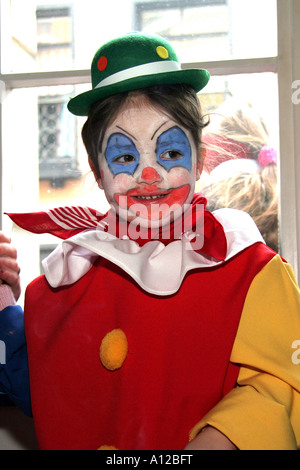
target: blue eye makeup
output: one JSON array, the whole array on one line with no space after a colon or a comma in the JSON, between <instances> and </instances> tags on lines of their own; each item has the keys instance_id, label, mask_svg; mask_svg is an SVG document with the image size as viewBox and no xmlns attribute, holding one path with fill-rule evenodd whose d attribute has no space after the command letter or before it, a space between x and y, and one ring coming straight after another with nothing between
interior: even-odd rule
<instances>
[{"instance_id":1,"label":"blue eye makeup","mask_svg":"<svg viewBox=\"0 0 300 470\"><path fill-rule=\"evenodd\" d=\"M119 133L115 133L110 136L108 140L105 152L105 157L109 167L113 174L116 175L120 173L126 173L132 175L135 171L139 163L140 156L138 151L135 145L131 139L123 134Z\"/></svg>"},{"instance_id":2,"label":"blue eye makeup","mask_svg":"<svg viewBox=\"0 0 300 470\"><path fill-rule=\"evenodd\" d=\"M191 148L190 143L185 133L178 127L174 127L160 134L157 140L156 153L157 160L168 172L171 168L180 166L186 168L189 172L191 169Z\"/></svg>"},{"instance_id":3,"label":"blue eye makeup","mask_svg":"<svg viewBox=\"0 0 300 470\"><path fill-rule=\"evenodd\" d=\"M191 148L190 143L185 133L178 127L176 126L164 132L158 137L155 150L157 162L167 171L174 167L182 167L191 172ZM114 175L122 173L133 175L138 167L140 160L140 155L133 141L127 136L121 133L114 133L109 137L104 154L109 168Z\"/></svg>"}]
</instances>

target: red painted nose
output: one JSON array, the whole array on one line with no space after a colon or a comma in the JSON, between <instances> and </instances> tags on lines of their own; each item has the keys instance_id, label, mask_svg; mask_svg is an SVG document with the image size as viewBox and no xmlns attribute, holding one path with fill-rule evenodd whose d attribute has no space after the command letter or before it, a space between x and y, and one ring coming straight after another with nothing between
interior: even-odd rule
<instances>
[{"instance_id":1,"label":"red painted nose","mask_svg":"<svg viewBox=\"0 0 300 470\"><path fill-rule=\"evenodd\" d=\"M142 172L141 179L147 183L152 183L156 181L159 181L161 178L157 171L154 168L150 167L145 167Z\"/></svg>"}]
</instances>

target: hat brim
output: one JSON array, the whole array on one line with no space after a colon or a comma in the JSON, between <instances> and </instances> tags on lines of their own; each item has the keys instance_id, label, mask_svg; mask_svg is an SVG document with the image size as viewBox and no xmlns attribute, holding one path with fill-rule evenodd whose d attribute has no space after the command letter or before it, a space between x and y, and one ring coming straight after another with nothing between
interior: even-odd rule
<instances>
[{"instance_id":1,"label":"hat brim","mask_svg":"<svg viewBox=\"0 0 300 470\"><path fill-rule=\"evenodd\" d=\"M71 113L78 116L87 116L92 105L96 102L113 95L129 91L137 90L146 87L158 85L164 85L185 84L190 85L197 93L204 88L210 79L210 75L208 71L203 69L185 69L171 72L158 73L151 75L143 75L132 78L113 84L102 87L96 88L80 94L71 99L68 104L68 108Z\"/></svg>"}]
</instances>

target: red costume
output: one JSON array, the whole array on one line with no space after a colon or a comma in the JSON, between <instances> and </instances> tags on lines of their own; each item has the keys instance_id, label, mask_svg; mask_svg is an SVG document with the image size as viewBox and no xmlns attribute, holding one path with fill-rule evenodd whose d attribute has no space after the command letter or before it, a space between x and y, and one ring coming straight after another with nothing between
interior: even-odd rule
<instances>
[{"instance_id":1,"label":"red costume","mask_svg":"<svg viewBox=\"0 0 300 470\"><path fill-rule=\"evenodd\" d=\"M230 356L246 294L254 276L275 255L261 243L254 245L217 269L199 270L187 275L178 293L163 298L145 293L122 269L100 257L87 274L71 286L51 289L44 277L35 280L27 290L25 317L31 380L33 411L38 438L42 449L96 449L103 445L112 445L119 449L183 449L188 442L190 429L236 384L238 368L229 363ZM107 370L100 362L99 353L101 342L105 335L116 328L122 329L128 340L128 354L121 368L114 371Z\"/></svg>"},{"instance_id":2,"label":"red costume","mask_svg":"<svg viewBox=\"0 0 300 470\"><path fill-rule=\"evenodd\" d=\"M78 259L77 248L86 250L92 261L75 282L57 279L57 271L53 271L53 277L61 286L52 288L43 275L27 287L25 309L25 325L28 348L33 412L38 439L42 449L96 449L107 445L122 449L183 449L188 442L190 429L235 386L240 367L229 362L246 296L253 279L275 254L261 242L255 227L255 237L237 249L227 234L230 253L226 260L218 260L202 252L196 253L182 248L182 240L154 241L143 243L115 238L105 239L106 232L88 231L66 240L63 252L68 253L67 245L73 248L65 257ZM123 363L115 370L109 370L99 356L100 346L107 333L121 329L128 343ZM170 262L171 272L177 273L174 252L182 259L186 256L194 258L195 265L189 265L188 271L172 290L153 293L152 279ZM225 238L220 223L205 210L206 222L215 225L211 230L211 246L219 245L221 254ZM123 259L121 268L113 262L121 247L129 243L132 247L124 249L134 258L134 265L144 269L136 277ZM93 237L97 248L103 244L103 252L94 254ZM155 270L148 275L149 258L153 260ZM73 271L63 261L62 273ZM60 256L54 255L55 263L61 265ZM51 272L52 261L47 262ZM86 241L90 237L89 250ZM146 249L148 258L143 258ZM137 251L132 254L133 245Z\"/></svg>"}]
</instances>

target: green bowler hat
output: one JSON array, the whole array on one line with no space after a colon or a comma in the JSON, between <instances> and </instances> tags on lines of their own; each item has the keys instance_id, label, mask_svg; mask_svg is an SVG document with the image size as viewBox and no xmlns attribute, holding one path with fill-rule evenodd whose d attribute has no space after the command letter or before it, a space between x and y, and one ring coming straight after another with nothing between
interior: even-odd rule
<instances>
[{"instance_id":1,"label":"green bowler hat","mask_svg":"<svg viewBox=\"0 0 300 470\"><path fill-rule=\"evenodd\" d=\"M68 107L70 112L79 116L87 116L92 104L109 96L146 87L157 85L188 84L197 92L204 88L208 82L210 77L209 72L203 69L186 69L182 70L177 55L169 43L164 38L138 33L130 33L106 43L97 50L91 65L91 72L92 90L80 94L69 100Z\"/></svg>"}]
</instances>

